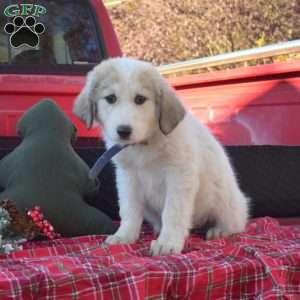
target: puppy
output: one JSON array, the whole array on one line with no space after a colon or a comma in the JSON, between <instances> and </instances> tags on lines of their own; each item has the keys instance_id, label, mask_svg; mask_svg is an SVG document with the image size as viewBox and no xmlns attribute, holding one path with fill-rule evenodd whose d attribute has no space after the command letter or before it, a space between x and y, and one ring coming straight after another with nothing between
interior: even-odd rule
<instances>
[{"instance_id":1,"label":"puppy","mask_svg":"<svg viewBox=\"0 0 300 300\"><path fill-rule=\"evenodd\" d=\"M214 226L207 231L207 239L223 237L244 231L248 216L248 200L239 188L237 181L225 151L208 129L186 110L173 90L151 64L127 58L114 58L103 62L97 66L88 74L85 86L75 102L73 112L86 123L88 127L92 126L94 119L101 125L105 142L108 148L115 144L130 144L113 159L116 166L117 187L119 199L121 223L117 232L105 240L108 244L131 243L138 239L143 219L151 223L159 237L151 243L151 255L180 253L191 228L200 226L209 221L214 221Z\"/></svg>"}]
</instances>

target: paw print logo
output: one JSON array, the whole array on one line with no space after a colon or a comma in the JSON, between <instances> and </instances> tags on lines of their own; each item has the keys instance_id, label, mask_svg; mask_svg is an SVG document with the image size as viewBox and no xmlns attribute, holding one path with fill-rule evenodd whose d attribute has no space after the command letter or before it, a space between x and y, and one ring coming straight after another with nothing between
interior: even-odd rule
<instances>
[{"instance_id":1,"label":"paw print logo","mask_svg":"<svg viewBox=\"0 0 300 300\"><path fill-rule=\"evenodd\" d=\"M39 45L39 35L45 31L45 26L41 23L37 23L35 18L32 16L28 16L25 20L22 16L18 16L14 18L12 23L7 23L4 28L5 32L10 35L10 43L15 49L23 45L26 45L33 48Z\"/></svg>"}]
</instances>

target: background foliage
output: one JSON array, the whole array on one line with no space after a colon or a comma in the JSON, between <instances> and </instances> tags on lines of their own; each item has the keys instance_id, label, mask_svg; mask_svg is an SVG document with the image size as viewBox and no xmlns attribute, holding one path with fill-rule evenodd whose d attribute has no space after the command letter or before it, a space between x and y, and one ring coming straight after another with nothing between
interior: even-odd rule
<instances>
[{"instance_id":1,"label":"background foliage","mask_svg":"<svg viewBox=\"0 0 300 300\"><path fill-rule=\"evenodd\" d=\"M110 9L111 17L116 30L123 50L126 55L153 62L158 65L218 54L296 39L300 38L300 0L176 0L128 0ZM250 62L250 64L270 62L274 60L283 60L300 57L294 54L260 61Z\"/></svg>"}]
</instances>

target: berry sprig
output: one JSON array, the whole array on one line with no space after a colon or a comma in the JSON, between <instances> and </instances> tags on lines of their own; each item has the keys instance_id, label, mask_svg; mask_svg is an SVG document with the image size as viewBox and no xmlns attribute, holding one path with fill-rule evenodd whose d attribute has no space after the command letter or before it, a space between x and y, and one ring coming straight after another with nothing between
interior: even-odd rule
<instances>
[{"instance_id":1,"label":"berry sprig","mask_svg":"<svg viewBox=\"0 0 300 300\"><path fill-rule=\"evenodd\" d=\"M48 220L44 218L44 216L41 211L40 207L36 206L31 210L28 210L27 214L28 216L39 229L40 229L41 233L51 240L58 238L62 237L61 236L60 234L55 232L54 229L54 228Z\"/></svg>"},{"instance_id":2,"label":"berry sprig","mask_svg":"<svg viewBox=\"0 0 300 300\"><path fill-rule=\"evenodd\" d=\"M34 238L40 234L39 232L39 228L34 224L32 220L22 213L17 207L14 201L7 199L0 203L0 207L4 209L8 212L9 216L10 223L8 228L8 232L9 232L23 236L25 239L30 240L34 239Z\"/></svg>"}]
</instances>

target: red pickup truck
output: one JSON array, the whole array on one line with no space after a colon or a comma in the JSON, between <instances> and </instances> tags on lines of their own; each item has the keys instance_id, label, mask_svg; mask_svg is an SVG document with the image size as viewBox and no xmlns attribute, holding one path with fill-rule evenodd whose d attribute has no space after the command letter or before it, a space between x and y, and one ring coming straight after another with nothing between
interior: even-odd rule
<instances>
[{"instance_id":1,"label":"red pickup truck","mask_svg":"<svg viewBox=\"0 0 300 300\"><path fill-rule=\"evenodd\" d=\"M83 86L86 73L97 64L108 57L121 56L122 54L114 31L106 10L102 2L98 0L72 1L64 0L55 1L39 0L39 5L21 4L12 5L12 1L4 0L0 4L0 131L1 147L10 147L15 144L16 128L16 122L27 109L42 98L47 97L54 99L78 127L79 136L86 140L90 137L96 137L99 133L95 130L87 131L83 124L76 119L71 113L73 101ZM39 35L39 45L31 48L28 44L18 47L14 47L10 44L11 40L5 29L6 24L10 23L14 24L16 17L21 17L24 21L29 15L33 16L37 8L42 13L35 17L36 22L43 24L45 28L45 32ZM26 33L22 35L26 40Z\"/></svg>"},{"instance_id":2,"label":"red pickup truck","mask_svg":"<svg viewBox=\"0 0 300 300\"><path fill-rule=\"evenodd\" d=\"M0 6L0 148L12 147L16 142L16 123L22 113L42 98L49 97L55 100L78 127L79 136L78 145L93 145L97 143L98 129L87 131L84 125L71 112L73 102L83 85L86 73L103 59L123 55L106 10L102 2L98 0L70 1L66 0L52 1L40 0L38 5L28 4L13 4L8 0L2 0ZM175 78L170 81L188 107L203 121L207 123L224 144L229 145L269 144L274 145L295 145L300 143L300 133L297 122L300 111L300 97L298 92L300 85L300 62L293 62L246 68ZM46 30L38 35L39 43L35 48L24 45L16 48L11 45L11 36L18 33L7 34L5 28L8 23L14 24L16 17L22 17L24 21L30 14L36 18L35 22L43 24Z\"/></svg>"}]
</instances>

